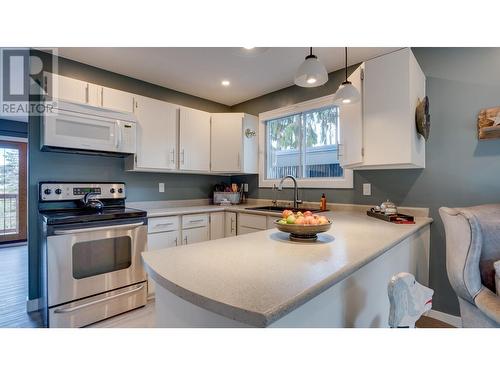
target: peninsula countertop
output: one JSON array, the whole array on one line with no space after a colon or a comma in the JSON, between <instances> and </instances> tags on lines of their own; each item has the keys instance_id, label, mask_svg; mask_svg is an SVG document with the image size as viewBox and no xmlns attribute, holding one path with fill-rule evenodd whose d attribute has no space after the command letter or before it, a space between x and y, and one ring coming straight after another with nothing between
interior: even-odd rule
<instances>
[{"instance_id":1,"label":"peninsula countertop","mask_svg":"<svg viewBox=\"0 0 500 375\"><path fill-rule=\"evenodd\" d=\"M267 326L350 275L400 242L432 222L428 217L416 217L416 224L393 224L369 217L365 213L342 211L326 213L333 219L332 229L320 235L317 243L297 243L289 241L287 234L274 229L238 236L147 252L142 255L147 271L155 282L181 298L205 309L246 324L257 327Z\"/></svg>"}]
</instances>

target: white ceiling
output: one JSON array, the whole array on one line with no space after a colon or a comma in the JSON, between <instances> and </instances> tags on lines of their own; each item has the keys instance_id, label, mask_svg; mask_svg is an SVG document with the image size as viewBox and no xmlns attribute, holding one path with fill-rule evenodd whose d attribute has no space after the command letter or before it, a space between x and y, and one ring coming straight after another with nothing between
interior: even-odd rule
<instances>
[{"instance_id":1,"label":"white ceiling","mask_svg":"<svg viewBox=\"0 0 500 375\"><path fill-rule=\"evenodd\" d=\"M250 50L229 47L221 48L202 47L198 48L191 47L187 48L146 48L142 47L132 48L66 48L58 48L58 55L77 61L175 90L231 106L256 97L293 85L295 71L308 53L308 48L297 47L257 48ZM329 73L344 67L344 47L329 48L314 48L313 52L326 67ZM348 64L352 65L395 50L399 48L358 48L349 48ZM221 80L230 80L230 86L226 87L221 85Z\"/></svg>"}]
</instances>

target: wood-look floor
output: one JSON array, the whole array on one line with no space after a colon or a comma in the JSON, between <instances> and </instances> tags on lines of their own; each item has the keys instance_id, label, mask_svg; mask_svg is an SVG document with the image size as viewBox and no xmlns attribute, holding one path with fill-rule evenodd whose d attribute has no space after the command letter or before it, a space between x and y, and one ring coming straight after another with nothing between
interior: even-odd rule
<instances>
[{"instance_id":1,"label":"wood-look floor","mask_svg":"<svg viewBox=\"0 0 500 375\"><path fill-rule=\"evenodd\" d=\"M39 313L28 314L26 308L26 304L28 292L28 250L26 245L18 246L0 248L0 327L22 328L23 327L30 328L41 327L41 319Z\"/></svg>"},{"instance_id":2,"label":"wood-look floor","mask_svg":"<svg viewBox=\"0 0 500 375\"><path fill-rule=\"evenodd\" d=\"M26 300L28 292L28 254L27 245L21 246L0 248L0 327L4 327L19 328L23 327L34 328L43 326L41 320L39 313L28 314L26 310ZM89 326L87 328L153 328L155 325L155 304L153 299L146 306L108 319ZM417 323L417 328L453 328L453 327L441 321L428 317L423 316Z\"/></svg>"}]
</instances>

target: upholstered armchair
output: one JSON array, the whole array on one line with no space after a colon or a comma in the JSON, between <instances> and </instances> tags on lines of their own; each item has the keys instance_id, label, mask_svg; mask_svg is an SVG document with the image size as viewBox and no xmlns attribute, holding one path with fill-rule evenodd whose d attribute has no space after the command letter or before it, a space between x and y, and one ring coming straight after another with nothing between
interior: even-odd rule
<instances>
[{"instance_id":1,"label":"upholstered armchair","mask_svg":"<svg viewBox=\"0 0 500 375\"><path fill-rule=\"evenodd\" d=\"M496 294L494 262L500 260L500 204L490 204L465 208L450 208L442 207L439 211L445 227L446 237L446 265L448 277L452 286L458 297L463 327L500 327L500 297Z\"/></svg>"}]
</instances>

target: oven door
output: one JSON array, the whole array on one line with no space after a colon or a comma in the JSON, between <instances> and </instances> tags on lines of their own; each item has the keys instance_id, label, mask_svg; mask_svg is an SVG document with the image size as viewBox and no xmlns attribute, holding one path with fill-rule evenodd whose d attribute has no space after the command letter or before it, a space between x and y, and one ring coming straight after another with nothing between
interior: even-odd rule
<instances>
[{"instance_id":1,"label":"oven door","mask_svg":"<svg viewBox=\"0 0 500 375\"><path fill-rule=\"evenodd\" d=\"M97 223L68 227L54 227L47 239L47 281L48 307L54 306L141 282L146 280L146 275L142 263L141 252L146 250L147 244L147 226L144 221L136 219L132 221L115 221L106 225Z\"/></svg>"}]
</instances>

